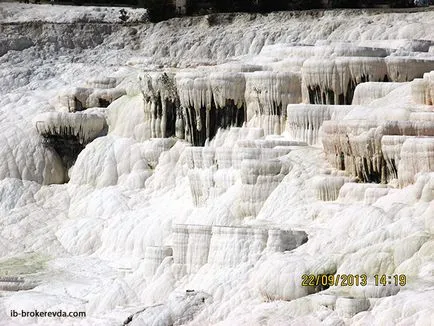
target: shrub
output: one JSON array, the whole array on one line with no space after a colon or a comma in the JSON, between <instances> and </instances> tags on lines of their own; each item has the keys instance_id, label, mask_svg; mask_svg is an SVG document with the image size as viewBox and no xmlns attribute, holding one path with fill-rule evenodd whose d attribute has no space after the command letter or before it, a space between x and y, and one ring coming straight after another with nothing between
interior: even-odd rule
<instances>
[{"instance_id":1,"label":"shrub","mask_svg":"<svg viewBox=\"0 0 434 326\"><path fill-rule=\"evenodd\" d=\"M120 14L119 19L123 22L125 23L129 18L125 9L121 9L119 10Z\"/></svg>"}]
</instances>

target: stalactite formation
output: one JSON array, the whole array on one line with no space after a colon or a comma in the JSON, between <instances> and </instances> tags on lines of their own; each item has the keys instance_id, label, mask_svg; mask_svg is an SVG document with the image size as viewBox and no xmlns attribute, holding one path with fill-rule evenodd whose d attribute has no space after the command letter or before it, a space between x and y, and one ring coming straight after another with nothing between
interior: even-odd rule
<instances>
[{"instance_id":1,"label":"stalactite formation","mask_svg":"<svg viewBox=\"0 0 434 326\"><path fill-rule=\"evenodd\" d=\"M303 84L305 88L303 96L303 102L314 104L344 104L351 105L355 89L358 84L371 81L377 81L385 82L389 80L386 63L384 58L374 57L339 57L334 59L315 58L311 58L305 61L302 68L302 72Z\"/></svg>"},{"instance_id":2,"label":"stalactite formation","mask_svg":"<svg viewBox=\"0 0 434 326\"><path fill-rule=\"evenodd\" d=\"M249 125L262 128L264 129L266 135L271 134L281 134L285 128L286 114L286 108L288 104L301 102L301 77L299 73L291 72L274 72L265 71L246 74L246 89L245 96L247 107L247 118Z\"/></svg>"},{"instance_id":3,"label":"stalactite formation","mask_svg":"<svg viewBox=\"0 0 434 326\"><path fill-rule=\"evenodd\" d=\"M345 105L319 105L297 104L287 105L287 130L291 136L295 139L307 142L310 145L315 145L319 143L319 131L324 121L331 120L341 120L350 110L354 108L353 106Z\"/></svg>"},{"instance_id":4,"label":"stalactite formation","mask_svg":"<svg viewBox=\"0 0 434 326\"><path fill-rule=\"evenodd\" d=\"M361 83L372 82L406 82L423 76L425 72L434 69L434 61L430 58L401 57L397 56L379 57L371 57L338 57L333 59L327 59L320 57L311 57L305 61L302 68L303 90L303 102L314 104L351 104L353 100L355 90L357 85Z\"/></svg>"},{"instance_id":5,"label":"stalactite formation","mask_svg":"<svg viewBox=\"0 0 434 326\"><path fill-rule=\"evenodd\" d=\"M313 186L317 199L324 201L333 201L337 199L339 195L340 190L345 183L350 181L350 179L346 177L340 176L319 176L313 179Z\"/></svg>"},{"instance_id":6,"label":"stalactite formation","mask_svg":"<svg viewBox=\"0 0 434 326\"><path fill-rule=\"evenodd\" d=\"M177 73L176 81L185 128L185 139L189 140L192 144L201 146L205 143L206 139L212 139L220 128L241 127L246 120L246 109L244 98L245 81L243 73L237 72L213 73L198 72L192 73Z\"/></svg>"},{"instance_id":7,"label":"stalactite formation","mask_svg":"<svg viewBox=\"0 0 434 326\"><path fill-rule=\"evenodd\" d=\"M186 140L196 146L203 146L207 140L213 139L219 129L244 126L262 128L265 134L280 134L287 128L295 138L313 144L318 143L318 131L323 121L343 117L351 108L342 105L358 104L363 106L383 97L413 78L422 77L426 71L434 68L434 61L428 58L390 56L389 50L364 47L339 43L314 46L291 46L281 49L288 57L288 64L296 59L295 67L286 67L281 61L276 67L273 62L262 65L246 65L233 63L219 65L217 71L206 67L179 71L149 72L139 74L138 88L143 100L143 138L173 137ZM414 97L420 96L419 102L431 103L432 78L427 72L423 79L412 83ZM305 106L306 112L300 107L294 106L302 102L326 106ZM262 55L266 55L275 48L271 46L264 48ZM127 89L128 96L135 96L132 91ZM117 88L125 86L122 82Z\"/></svg>"},{"instance_id":8,"label":"stalactite formation","mask_svg":"<svg viewBox=\"0 0 434 326\"><path fill-rule=\"evenodd\" d=\"M70 89L58 103L69 111L85 110L90 106L108 106L110 131L121 136L132 136L140 141L152 138L172 138L183 139L195 146L203 146L218 135L218 129L238 128L245 126L263 129L263 135L280 134L286 129L299 144L318 145L321 138L326 155L335 167L368 182L386 182L399 177L400 156L404 139L396 137L432 136L432 111L421 108L408 114L408 120L379 122L373 120L342 120L358 105L370 105L374 100L383 98L416 77L423 77L410 82L411 96L415 103L432 106L433 72L427 73L434 66L434 61L430 58L391 56L387 50L335 43L314 46L291 46L283 49L290 59L298 58L299 69L289 68L282 71L265 71L261 69L276 69L272 64L267 66L234 64L222 64L217 71L204 67L176 72L168 71L138 73L138 79L120 82L113 78L89 81L87 85L93 87ZM262 171L264 166L270 166L272 159L287 152L286 147L294 144L271 144L271 140L262 141L241 139L235 150L223 147L213 149L187 150L188 164L194 167L188 173L195 206L200 206L228 189L237 178L241 178L243 190L240 206L236 210L239 217L255 216L265 200L285 174L283 165L279 173L261 176L260 186L249 181L256 168ZM76 157L88 140L86 134L92 127L66 123L48 124L39 122L38 131L53 143L63 142L64 147L55 145L61 157ZM238 173L222 179L218 170L235 169ZM137 116L132 125L125 127L123 121L129 113ZM303 101L316 104L299 104ZM262 54L272 50L272 46ZM116 129L122 125L124 130Z\"/></svg>"},{"instance_id":9,"label":"stalactite formation","mask_svg":"<svg viewBox=\"0 0 434 326\"><path fill-rule=\"evenodd\" d=\"M47 145L53 147L62 159L64 166L68 169L73 165L79 153L84 149L85 145L97 137L107 133L107 127L105 118L101 115L83 112L70 113L58 112L48 112L36 116L34 120L37 131L44 139Z\"/></svg>"},{"instance_id":10,"label":"stalactite formation","mask_svg":"<svg viewBox=\"0 0 434 326\"><path fill-rule=\"evenodd\" d=\"M413 177L421 168L415 163L407 163L410 158L414 160L424 147L426 156L420 157L429 171L430 164L434 132L434 121L388 121L381 123L365 120L345 120L343 121L324 121L322 139L325 152L330 162L338 169L344 170L357 177L364 182L381 182L385 183L398 176L402 185L409 184ZM405 152L406 157L405 164L402 160L402 156ZM408 174L412 176L402 177ZM408 145L403 148L406 142ZM412 155L408 154L413 151Z\"/></svg>"}]
</instances>

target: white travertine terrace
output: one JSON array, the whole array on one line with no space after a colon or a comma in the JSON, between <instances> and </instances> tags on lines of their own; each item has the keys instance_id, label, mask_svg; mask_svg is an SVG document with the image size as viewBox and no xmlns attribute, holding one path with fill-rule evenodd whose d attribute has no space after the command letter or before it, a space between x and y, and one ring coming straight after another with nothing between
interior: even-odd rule
<instances>
[{"instance_id":1,"label":"white travertine terrace","mask_svg":"<svg viewBox=\"0 0 434 326\"><path fill-rule=\"evenodd\" d=\"M119 81L116 78L112 77L106 77L104 78L91 78L87 80L86 81L86 87L92 88L105 89L109 89L114 88L118 85Z\"/></svg>"},{"instance_id":2,"label":"white travertine terrace","mask_svg":"<svg viewBox=\"0 0 434 326\"><path fill-rule=\"evenodd\" d=\"M377 99L385 96L395 89L403 85L403 83L398 83L390 82L386 83L382 82L366 82L357 85L355 89L353 98L352 105L361 105L368 104Z\"/></svg>"},{"instance_id":3,"label":"white travertine terrace","mask_svg":"<svg viewBox=\"0 0 434 326\"><path fill-rule=\"evenodd\" d=\"M99 107L106 107L116 99L126 94L125 89L111 87L114 82L108 82L108 84L101 84L96 81L90 84L101 87L97 88L90 88L78 87L61 91L57 96L55 104L56 110L63 112L73 112L85 110L88 108Z\"/></svg>"},{"instance_id":4,"label":"white travertine terrace","mask_svg":"<svg viewBox=\"0 0 434 326\"><path fill-rule=\"evenodd\" d=\"M126 137L135 139L139 141L150 139L157 128L151 129L151 123L149 110L145 110L145 104L141 94L136 94L134 95L130 95L124 96L116 100L109 106L107 114L107 121L109 128L109 133L115 135L122 137Z\"/></svg>"},{"instance_id":5,"label":"white travertine terrace","mask_svg":"<svg viewBox=\"0 0 434 326\"><path fill-rule=\"evenodd\" d=\"M406 139L401 148L400 159L398 166L398 178L401 186L405 186L414 183L416 174L422 172L430 172L434 170L434 137L413 137Z\"/></svg>"},{"instance_id":6,"label":"white travertine terrace","mask_svg":"<svg viewBox=\"0 0 434 326\"><path fill-rule=\"evenodd\" d=\"M263 70L268 70L280 72L289 72L300 73L302 67L304 62L308 58L300 57L287 57L281 60L276 61L275 59L268 57L264 57L262 58L257 58L258 62L261 62L263 66Z\"/></svg>"},{"instance_id":7,"label":"white travertine terrace","mask_svg":"<svg viewBox=\"0 0 434 326\"><path fill-rule=\"evenodd\" d=\"M148 162L148 158L151 162L155 157L154 146L151 142L143 144L132 139L109 136L99 138L87 145L78 157L74 165L70 171L70 180L71 184L90 185L97 188L101 188L117 184L132 188L139 188L144 187L146 180L152 175L151 166ZM164 142L157 142L164 146L159 147L159 151L165 151Z\"/></svg>"},{"instance_id":8,"label":"white travertine terrace","mask_svg":"<svg viewBox=\"0 0 434 326\"><path fill-rule=\"evenodd\" d=\"M216 69L220 72L237 73L245 73L264 70L263 66L259 64L251 64L238 61L236 62L229 62L223 63L218 65L218 69ZM202 68L206 68L211 71L214 71L213 67L206 67L206 66Z\"/></svg>"},{"instance_id":9,"label":"white travertine terrace","mask_svg":"<svg viewBox=\"0 0 434 326\"><path fill-rule=\"evenodd\" d=\"M188 172L189 182L191 192L194 205L198 207L205 205L208 199L215 198L223 192L218 190L215 186L213 169L208 169L206 170L192 170ZM231 184L227 185L230 186Z\"/></svg>"},{"instance_id":10,"label":"white travertine terrace","mask_svg":"<svg viewBox=\"0 0 434 326\"><path fill-rule=\"evenodd\" d=\"M216 149L211 147L190 147L185 150L185 161L189 169L199 168L199 169L212 167L216 163L215 158L215 153Z\"/></svg>"},{"instance_id":11,"label":"white travertine terrace","mask_svg":"<svg viewBox=\"0 0 434 326\"><path fill-rule=\"evenodd\" d=\"M303 11L262 14L236 13L177 18L156 24L119 23L119 9L0 3L0 217L0 287L11 291L0 294L0 323L7 325L21 322L8 314L13 309L48 311L87 311L86 319L73 321L91 325L198 325L345 325L429 325L432 319L434 230L433 111L433 76L434 12L433 8ZM369 276L368 286L301 286L303 275L362 274ZM407 275L406 286L372 284L375 275ZM67 166L61 163L65 156L51 149L46 139L56 140L64 154L72 154L67 141L80 145ZM43 125L47 138L38 136L34 121L40 113L49 116ZM97 123L93 115L107 118L108 129L92 139ZM59 319L30 318L22 323L57 326ZM32 290L21 280L39 280ZM67 96L56 98L62 88Z\"/></svg>"},{"instance_id":12,"label":"white travertine terrace","mask_svg":"<svg viewBox=\"0 0 434 326\"><path fill-rule=\"evenodd\" d=\"M338 57L336 58L311 58L305 61L302 68L303 98L303 103L322 104L351 104L355 87L360 83L365 82L372 81L376 82L381 81L387 81L388 77L387 66L384 58L378 57Z\"/></svg>"},{"instance_id":13,"label":"white travertine terrace","mask_svg":"<svg viewBox=\"0 0 434 326\"><path fill-rule=\"evenodd\" d=\"M188 236L189 238L188 230L188 226L179 224L172 226L172 233L173 241L172 239L174 265L182 266L186 264L186 260L188 244Z\"/></svg>"},{"instance_id":14,"label":"white travertine terrace","mask_svg":"<svg viewBox=\"0 0 434 326\"><path fill-rule=\"evenodd\" d=\"M399 175L399 166L397 172L398 149L393 149L394 143L398 138L389 138L385 140L386 149L385 147L386 154L384 155L382 149L382 138L385 136L428 136L428 144L434 133L434 125L432 121L417 120L409 121L387 121L380 123L375 121L361 120L344 120L342 121L326 121L323 126L323 130L322 140L325 152L329 161L338 169L345 170L351 174L365 181L369 181L384 182ZM392 148L388 145L392 141ZM387 159L385 162L385 155Z\"/></svg>"},{"instance_id":15,"label":"white travertine terrace","mask_svg":"<svg viewBox=\"0 0 434 326\"><path fill-rule=\"evenodd\" d=\"M383 48L385 47L361 46L346 42L330 42L326 40L320 40L316 42L315 46L302 46L295 44L276 44L264 46L259 54L260 58L262 56L271 58L275 57L279 58L292 57L308 58L309 57L321 57L325 58L334 57L385 57L390 54L390 50Z\"/></svg>"},{"instance_id":16,"label":"white travertine terrace","mask_svg":"<svg viewBox=\"0 0 434 326\"><path fill-rule=\"evenodd\" d=\"M172 225L173 235L173 246L174 264L177 265L177 270L180 276L181 276L185 273L191 274L197 272L208 260L208 256L210 248L211 234L211 226L203 225Z\"/></svg>"},{"instance_id":17,"label":"white travertine terrace","mask_svg":"<svg viewBox=\"0 0 434 326\"><path fill-rule=\"evenodd\" d=\"M345 105L327 105L289 104L287 107L287 130L293 139L304 141L310 145L315 145L319 143L319 130L325 120L339 120L345 117L348 112L354 108L353 106Z\"/></svg>"},{"instance_id":18,"label":"white travertine terrace","mask_svg":"<svg viewBox=\"0 0 434 326\"><path fill-rule=\"evenodd\" d=\"M260 257L267 244L268 230L259 228L237 227L232 227L214 226L212 229L212 236L210 246L210 253L208 263L228 267L234 267L239 264L246 263L255 263Z\"/></svg>"},{"instance_id":19,"label":"white travertine terrace","mask_svg":"<svg viewBox=\"0 0 434 326\"><path fill-rule=\"evenodd\" d=\"M153 138L145 142L146 146L145 147L144 157L151 168L156 168L159 162L160 157L163 152L167 151L174 146L177 140L173 138Z\"/></svg>"},{"instance_id":20,"label":"white travertine terrace","mask_svg":"<svg viewBox=\"0 0 434 326\"><path fill-rule=\"evenodd\" d=\"M360 40L356 43L360 46L379 48L385 49L390 51L393 50L400 50L412 52L429 52L429 51L434 41L425 39L406 39L385 39L384 40L378 39L368 39Z\"/></svg>"},{"instance_id":21,"label":"white travertine terrace","mask_svg":"<svg viewBox=\"0 0 434 326\"><path fill-rule=\"evenodd\" d=\"M287 164L277 159L273 160L264 160L246 159L242 161L240 173L242 185L241 186L240 200L236 212L238 217L256 216L271 193L280 183L288 172L289 168Z\"/></svg>"},{"instance_id":22,"label":"white travertine terrace","mask_svg":"<svg viewBox=\"0 0 434 326\"><path fill-rule=\"evenodd\" d=\"M434 70L434 58L431 57L425 58L405 57L397 56L390 56L385 59L387 64L387 72L390 79L395 82L401 82L412 81L413 79L422 77L425 73Z\"/></svg>"},{"instance_id":23,"label":"white travertine terrace","mask_svg":"<svg viewBox=\"0 0 434 326\"><path fill-rule=\"evenodd\" d=\"M267 139L241 140L237 141L236 146L244 148L245 147L266 149L267 148L282 149L283 151L286 147L297 146L304 146L308 144L306 142L300 141L288 140L284 138L275 138L273 139Z\"/></svg>"},{"instance_id":24,"label":"white travertine terrace","mask_svg":"<svg viewBox=\"0 0 434 326\"><path fill-rule=\"evenodd\" d=\"M288 165L278 160L278 158L288 154L292 147L303 146L305 143L274 139L276 140L242 140L235 142L235 147L220 147L216 148L208 147L190 147L185 150L184 160L189 169L188 174L189 183L193 201L195 206L204 206L208 200L216 198L226 191L240 179L241 183L240 202L237 207L236 212L237 217L255 216L258 212L269 195L281 181L288 172Z\"/></svg>"},{"instance_id":25,"label":"white travertine terrace","mask_svg":"<svg viewBox=\"0 0 434 326\"><path fill-rule=\"evenodd\" d=\"M144 275L147 277L153 277L158 268L166 257L169 257L173 255L172 248L165 246L148 246L145 251L144 262L144 268L145 266Z\"/></svg>"},{"instance_id":26,"label":"white travertine terrace","mask_svg":"<svg viewBox=\"0 0 434 326\"><path fill-rule=\"evenodd\" d=\"M407 77L399 74L401 65L416 65L415 74L420 77L432 64L432 60L412 58L390 57L350 56L332 58L312 57L304 61L301 72L285 71L265 71L243 72L258 69L254 66L250 70L240 65L234 64L228 65L219 72L213 72L208 68L170 73L147 73L139 75L139 86L136 92L127 91L131 98L117 101L110 107L109 120L112 131L120 135L128 135L132 133L135 138L147 139L152 137L175 136L198 145L204 144L205 140L213 137L219 127L240 126L246 121L250 127L264 128L265 134L280 134L284 131L287 120L287 104L309 103L340 104L351 103L355 91L354 104L367 104L386 95L404 83L383 83L377 82L389 79L389 69L397 81L412 79L403 69ZM429 73L422 83L417 81L412 83L414 97L422 97L416 101L429 103ZM123 115L131 111L136 112L135 126L124 126L125 131L120 130L116 121L123 120ZM316 132L320 127L315 125L313 136L307 135L301 139L313 144L317 142ZM296 134L302 134L303 126ZM118 108L130 106L129 110ZM306 126L310 129L309 117ZM325 111L326 116L320 120L328 119ZM120 85L125 88L125 83Z\"/></svg>"},{"instance_id":27,"label":"white travertine terrace","mask_svg":"<svg viewBox=\"0 0 434 326\"><path fill-rule=\"evenodd\" d=\"M0 127L0 162L0 179L3 180L9 178L13 178L19 180L33 181L43 185L64 183L64 169L61 158L52 148L44 146L43 145L37 132L29 126L23 126L19 124L4 122ZM16 191L10 190L9 195L5 195L3 200L7 202L7 197Z\"/></svg>"},{"instance_id":28,"label":"white travertine terrace","mask_svg":"<svg viewBox=\"0 0 434 326\"><path fill-rule=\"evenodd\" d=\"M413 80L411 84L412 96L413 100L419 104L434 105L434 71L431 71L424 74L422 79L418 78Z\"/></svg>"},{"instance_id":29,"label":"white travertine terrace","mask_svg":"<svg viewBox=\"0 0 434 326\"><path fill-rule=\"evenodd\" d=\"M377 190L382 191L388 189L386 185L382 184L368 183L363 183L347 182L340 188L339 193L337 200L339 202L345 203L352 202L364 202L367 198L367 193L372 190L376 191Z\"/></svg>"},{"instance_id":30,"label":"white travertine terrace","mask_svg":"<svg viewBox=\"0 0 434 326\"><path fill-rule=\"evenodd\" d=\"M398 169L399 163L401 159L401 152L402 146L407 139L414 136L386 136L381 137L381 148L386 165L389 172L392 178L397 179L398 177Z\"/></svg>"},{"instance_id":31,"label":"white travertine terrace","mask_svg":"<svg viewBox=\"0 0 434 326\"><path fill-rule=\"evenodd\" d=\"M387 81L400 82L404 82L411 81L415 78L422 77L425 72L434 69L434 60L431 58L421 58L407 57L389 56L385 58L379 57L340 57L333 59L326 59L313 57L305 61L302 68L303 92L303 103L328 104L351 104L355 87L362 82L383 82Z\"/></svg>"},{"instance_id":32,"label":"white travertine terrace","mask_svg":"<svg viewBox=\"0 0 434 326\"><path fill-rule=\"evenodd\" d=\"M282 252L292 250L298 247L307 241L307 235L304 231L288 230L283 230L275 228L275 229L272 228L268 230L268 236L266 248L269 252Z\"/></svg>"},{"instance_id":33,"label":"white travertine terrace","mask_svg":"<svg viewBox=\"0 0 434 326\"><path fill-rule=\"evenodd\" d=\"M373 187L368 187L365 192L363 203L366 205L371 205L375 203L378 199L385 196L389 194L391 190L391 188L387 188L377 187L379 188Z\"/></svg>"},{"instance_id":34,"label":"white travertine terrace","mask_svg":"<svg viewBox=\"0 0 434 326\"><path fill-rule=\"evenodd\" d=\"M293 250L307 241L307 235L304 231L286 230L272 228L241 226L216 226L184 224L177 224L172 226L173 234L173 258L176 269L179 273L178 276L197 273L201 267L206 264L210 264L216 267L228 267L233 268L243 263L253 264L258 261L261 256L266 253L281 252Z\"/></svg>"},{"instance_id":35,"label":"white travertine terrace","mask_svg":"<svg viewBox=\"0 0 434 326\"><path fill-rule=\"evenodd\" d=\"M96 138L103 131L106 126L106 121L104 117L98 114L92 114L84 112L69 113L61 112L48 112L35 116L34 121L37 131L44 136L65 136L76 137L81 144L85 144Z\"/></svg>"},{"instance_id":36,"label":"white travertine terrace","mask_svg":"<svg viewBox=\"0 0 434 326\"><path fill-rule=\"evenodd\" d=\"M186 257L186 270L188 274L196 273L203 265L207 263L208 259L208 255L210 250L211 232L211 226L203 225L188 225L188 241Z\"/></svg>"},{"instance_id":37,"label":"white travertine terrace","mask_svg":"<svg viewBox=\"0 0 434 326\"><path fill-rule=\"evenodd\" d=\"M363 298L339 297L336 301L336 311L338 315L344 318L351 318L360 312L368 310L370 306L370 302L367 298Z\"/></svg>"},{"instance_id":38,"label":"white travertine terrace","mask_svg":"<svg viewBox=\"0 0 434 326\"><path fill-rule=\"evenodd\" d=\"M323 201L333 201L337 199L339 195L340 190L345 183L350 181L349 178L341 176L317 176L312 180L317 199Z\"/></svg>"},{"instance_id":39,"label":"white travertine terrace","mask_svg":"<svg viewBox=\"0 0 434 326\"><path fill-rule=\"evenodd\" d=\"M287 105L291 103L301 103L301 78L298 73L286 72L271 72L265 71L263 72L255 72L246 74L246 86L245 97L247 108L247 120L252 127L258 127L263 128L266 134L281 134L285 128L286 110Z\"/></svg>"},{"instance_id":40,"label":"white travertine terrace","mask_svg":"<svg viewBox=\"0 0 434 326\"><path fill-rule=\"evenodd\" d=\"M364 120L347 120L335 121L331 121L325 121L322 128L322 142L326 156L330 163L338 169L350 171L353 175L360 176L363 172L363 166L361 166L360 157L357 157L355 152L353 155L352 141L354 141L360 144L358 147L362 152L357 154L362 154L365 149L372 151L372 157L381 149L374 145L368 147L362 143L369 136L365 134L377 127L377 122ZM365 133L364 137L359 135L363 135Z\"/></svg>"},{"instance_id":41,"label":"white travertine terrace","mask_svg":"<svg viewBox=\"0 0 434 326\"><path fill-rule=\"evenodd\" d=\"M394 135L417 136L434 136L434 121L426 120L414 120L394 121L385 121L379 126L378 131L384 135Z\"/></svg>"}]
</instances>

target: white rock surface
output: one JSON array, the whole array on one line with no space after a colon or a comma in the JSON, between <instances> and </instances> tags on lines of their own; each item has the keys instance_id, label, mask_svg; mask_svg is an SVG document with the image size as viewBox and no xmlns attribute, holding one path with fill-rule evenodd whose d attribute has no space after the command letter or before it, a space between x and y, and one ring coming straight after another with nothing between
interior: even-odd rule
<instances>
[{"instance_id":1,"label":"white rock surface","mask_svg":"<svg viewBox=\"0 0 434 326\"><path fill-rule=\"evenodd\" d=\"M258 14L229 14L179 18L157 24L137 24L145 10L128 9L130 24L116 24L121 9L0 3L0 11L0 235L0 325L120 325L131 316L131 325L288 325L387 325L429 325L432 320L434 205L432 74L434 31L434 12L428 8L411 10L339 10ZM38 135L33 120L41 113L46 130L65 140L64 129L88 143L67 172L59 157ZM302 286L303 275L367 274L367 286ZM10 310L86 311L86 318L11 318ZM375 286L374 275L406 275L406 285ZM361 105L331 106L351 99L354 88ZM108 135L94 139L102 121L108 121ZM308 86L316 93L319 105L310 105ZM404 85L367 83L385 78ZM77 96L83 107L70 101ZM109 103L108 108L91 108Z\"/></svg>"}]
</instances>

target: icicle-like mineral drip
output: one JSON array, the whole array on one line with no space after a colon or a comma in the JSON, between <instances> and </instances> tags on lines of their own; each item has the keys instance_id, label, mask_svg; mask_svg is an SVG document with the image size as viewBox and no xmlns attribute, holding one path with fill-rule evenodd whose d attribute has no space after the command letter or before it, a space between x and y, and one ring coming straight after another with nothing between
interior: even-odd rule
<instances>
[{"instance_id":1,"label":"icicle-like mineral drip","mask_svg":"<svg viewBox=\"0 0 434 326\"><path fill-rule=\"evenodd\" d=\"M316 199L323 201L333 201L337 199L341 188L345 183L349 181L349 179L345 177L339 176L317 176L312 180L313 184L313 188L315 189Z\"/></svg>"},{"instance_id":2,"label":"icicle-like mineral drip","mask_svg":"<svg viewBox=\"0 0 434 326\"><path fill-rule=\"evenodd\" d=\"M377 121L358 120L352 120L336 121L332 120L330 121L325 121L323 125L321 136L325 154L329 161L336 169L345 170L354 175L358 176L360 172L364 172L359 176L362 177L365 175L363 158L366 151L373 153L376 148L375 144L374 133L367 134L368 131L377 127L378 125ZM353 145L354 140L356 144L355 148Z\"/></svg>"},{"instance_id":3,"label":"icicle-like mineral drip","mask_svg":"<svg viewBox=\"0 0 434 326\"><path fill-rule=\"evenodd\" d=\"M47 112L36 116L34 120L37 129L40 134L44 136L66 136L64 137L72 136L76 137L81 144L85 144L96 138L103 130L106 126L105 118L101 115L82 112L73 113L57 112Z\"/></svg>"},{"instance_id":4,"label":"icicle-like mineral drip","mask_svg":"<svg viewBox=\"0 0 434 326\"><path fill-rule=\"evenodd\" d=\"M189 139L194 145L203 145L206 139L210 139L215 136L219 128L227 128L233 126L241 127L245 121L245 110L244 97L245 83L244 74L240 72L230 72L230 71L210 73L206 71L200 71L196 72L186 72L178 73L176 77L176 83L179 94L180 104L183 108L185 124L185 129Z\"/></svg>"},{"instance_id":5,"label":"icicle-like mineral drip","mask_svg":"<svg viewBox=\"0 0 434 326\"><path fill-rule=\"evenodd\" d=\"M294 139L305 141L310 145L318 144L319 140L319 130L325 120L340 120L354 107L341 105L318 105L296 104L289 104L287 108L287 130Z\"/></svg>"},{"instance_id":6,"label":"icicle-like mineral drip","mask_svg":"<svg viewBox=\"0 0 434 326\"><path fill-rule=\"evenodd\" d=\"M216 108L222 108L226 106L229 100L232 100L237 108L241 108L244 104L245 78L243 73L216 72L209 75L209 82L213 97Z\"/></svg>"},{"instance_id":7,"label":"icicle-like mineral drip","mask_svg":"<svg viewBox=\"0 0 434 326\"><path fill-rule=\"evenodd\" d=\"M387 80L387 68L384 58L376 57L339 57L334 59L326 58L311 58L305 61L302 68L303 100L304 103L318 104L351 104L355 88L359 84L363 82L374 81L382 81Z\"/></svg>"},{"instance_id":8,"label":"icicle-like mineral drip","mask_svg":"<svg viewBox=\"0 0 434 326\"><path fill-rule=\"evenodd\" d=\"M328 159L337 168L348 172L364 181L385 182L395 175L393 165L387 167L382 150L381 140L384 135L425 136L434 136L434 125L432 121L423 121L419 120L411 121L387 121L380 123L375 121L359 120L347 120L343 121L324 121L322 138L324 150ZM388 172L392 173L391 177Z\"/></svg>"},{"instance_id":9,"label":"icicle-like mineral drip","mask_svg":"<svg viewBox=\"0 0 434 326\"><path fill-rule=\"evenodd\" d=\"M398 178L398 168L401 157L401 150L404 143L408 138L413 136L386 136L388 135L382 137L381 141L381 145L383 156L385 160L389 175L392 180Z\"/></svg>"},{"instance_id":10,"label":"icicle-like mineral drip","mask_svg":"<svg viewBox=\"0 0 434 326\"><path fill-rule=\"evenodd\" d=\"M391 80L395 82L400 82L411 81L416 78L422 78L425 73L434 70L434 59L430 58L403 57L401 56L390 56L385 59L387 64L387 73Z\"/></svg>"},{"instance_id":11,"label":"icicle-like mineral drip","mask_svg":"<svg viewBox=\"0 0 434 326\"><path fill-rule=\"evenodd\" d=\"M247 120L250 126L263 128L266 134L279 134L283 132L286 118L286 108L289 103L301 103L301 81L299 73L285 72L267 72L257 72L246 74L246 86L245 97L247 108Z\"/></svg>"}]
</instances>

